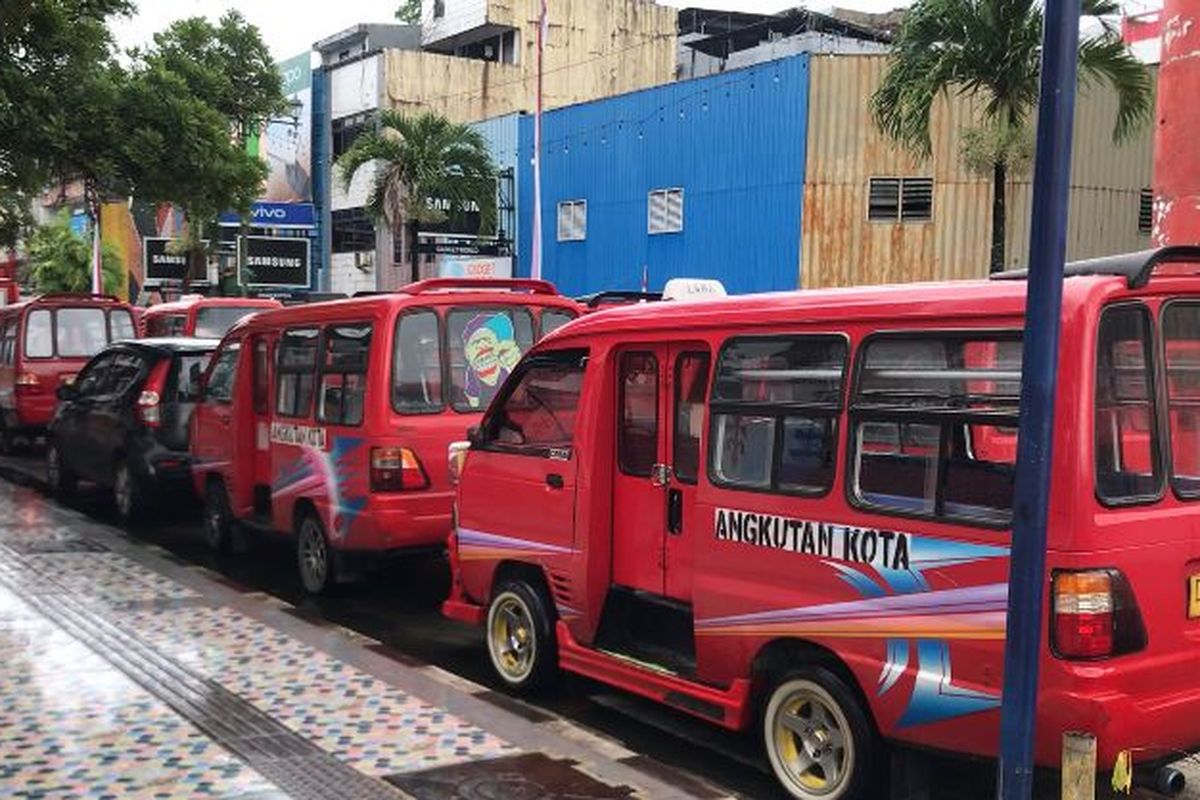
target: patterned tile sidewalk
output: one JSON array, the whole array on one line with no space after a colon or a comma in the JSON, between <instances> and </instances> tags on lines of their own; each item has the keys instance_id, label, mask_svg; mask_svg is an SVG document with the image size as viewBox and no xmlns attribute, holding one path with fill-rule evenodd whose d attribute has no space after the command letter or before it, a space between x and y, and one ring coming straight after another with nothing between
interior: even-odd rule
<instances>
[{"instance_id":1,"label":"patterned tile sidewalk","mask_svg":"<svg viewBox=\"0 0 1200 800\"><path fill-rule=\"evenodd\" d=\"M0 482L0 798L227 798L231 800L438 797L537 797L541 799L623 797L685 798L692 795L622 763L633 754L553 717L534 722L486 700L487 691L431 668L408 667L368 651L354 638L295 619L264 598L239 594L189 568L168 562L120 533L46 501L32 491Z\"/></svg>"}]
</instances>

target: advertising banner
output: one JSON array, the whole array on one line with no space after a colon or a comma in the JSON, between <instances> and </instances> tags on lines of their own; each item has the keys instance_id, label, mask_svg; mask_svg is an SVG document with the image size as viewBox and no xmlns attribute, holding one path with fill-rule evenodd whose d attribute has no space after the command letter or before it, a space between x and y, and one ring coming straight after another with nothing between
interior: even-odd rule
<instances>
[{"instance_id":1,"label":"advertising banner","mask_svg":"<svg viewBox=\"0 0 1200 800\"><path fill-rule=\"evenodd\" d=\"M267 228L298 228L309 229L315 227L316 221L314 206L310 203L287 203L260 201L252 203L247 223L252 227ZM239 227L243 222L236 212L227 212L219 216L219 225L223 227Z\"/></svg>"},{"instance_id":2,"label":"advertising banner","mask_svg":"<svg viewBox=\"0 0 1200 800\"><path fill-rule=\"evenodd\" d=\"M453 257L442 257L439 263L439 277L448 278L512 278L512 257L473 258Z\"/></svg>"},{"instance_id":3,"label":"advertising banner","mask_svg":"<svg viewBox=\"0 0 1200 800\"><path fill-rule=\"evenodd\" d=\"M165 283L174 283L181 284L187 281L193 285L208 284L208 265L206 257L196 257L189 274L189 257L195 254L170 252L177 248L181 240L157 237L145 237L143 249L143 264L144 286L160 286ZM202 247L207 250L210 242L206 240L201 242Z\"/></svg>"},{"instance_id":4,"label":"advertising banner","mask_svg":"<svg viewBox=\"0 0 1200 800\"><path fill-rule=\"evenodd\" d=\"M243 237L241 250L240 281L246 287L305 288L310 285L310 241L306 238Z\"/></svg>"},{"instance_id":5,"label":"advertising banner","mask_svg":"<svg viewBox=\"0 0 1200 800\"><path fill-rule=\"evenodd\" d=\"M312 201L311 163L312 117L312 78L310 54L307 52L276 65L281 75L283 93L293 104L293 111L269 122L261 138L259 154L268 165L269 172L262 200L278 203L306 203Z\"/></svg>"}]
</instances>

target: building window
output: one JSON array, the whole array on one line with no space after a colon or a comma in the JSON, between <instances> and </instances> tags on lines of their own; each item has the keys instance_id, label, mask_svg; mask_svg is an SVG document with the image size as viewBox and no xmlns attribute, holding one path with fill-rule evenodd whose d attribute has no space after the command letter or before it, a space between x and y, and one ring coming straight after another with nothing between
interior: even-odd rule
<instances>
[{"instance_id":1,"label":"building window","mask_svg":"<svg viewBox=\"0 0 1200 800\"><path fill-rule=\"evenodd\" d=\"M933 202L933 179L916 177L908 178L876 177L869 179L869 197L868 220L872 222L928 222L932 220Z\"/></svg>"},{"instance_id":2,"label":"building window","mask_svg":"<svg viewBox=\"0 0 1200 800\"><path fill-rule=\"evenodd\" d=\"M684 228L684 192L682 188L655 190L649 193L648 212L648 232L653 235L658 234L681 233Z\"/></svg>"},{"instance_id":3,"label":"building window","mask_svg":"<svg viewBox=\"0 0 1200 800\"><path fill-rule=\"evenodd\" d=\"M365 113L336 119L331 122L331 138L332 156L335 161L345 154L359 137L373 126L374 122L371 114Z\"/></svg>"},{"instance_id":4,"label":"building window","mask_svg":"<svg viewBox=\"0 0 1200 800\"><path fill-rule=\"evenodd\" d=\"M1138 233L1144 235L1151 235L1153 228L1153 192L1151 188L1141 189L1139 201L1138 222Z\"/></svg>"},{"instance_id":5,"label":"building window","mask_svg":"<svg viewBox=\"0 0 1200 800\"><path fill-rule=\"evenodd\" d=\"M584 241L587 237L587 201L582 200L559 202L558 207L557 240L561 242L578 241Z\"/></svg>"},{"instance_id":6,"label":"building window","mask_svg":"<svg viewBox=\"0 0 1200 800\"><path fill-rule=\"evenodd\" d=\"M375 225L362 208L332 211L331 242L331 249L333 253L373 251L376 247Z\"/></svg>"}]
</instances>

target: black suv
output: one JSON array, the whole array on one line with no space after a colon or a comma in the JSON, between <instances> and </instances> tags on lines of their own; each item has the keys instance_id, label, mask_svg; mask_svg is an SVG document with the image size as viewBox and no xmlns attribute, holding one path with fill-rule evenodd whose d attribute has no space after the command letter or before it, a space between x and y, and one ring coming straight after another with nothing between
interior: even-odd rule
<instances>
[{"instance_id":1,"label":"black suv","mask_svg":"<svg viewBox=\"0 0 1200 800\"><path fill-rule=\"evenodd\" d=\"M71 496L79 479L87 480L112 491L115 510L123 521L131 520L148 509L163 490L190 489L189 420L197 399L199 380L219 342L211 339L140 339L112 344L89 361L72 384L58 388L59 402L48 432L47 475L51 490L61 498Z\"/></svg>"}]
</instances>

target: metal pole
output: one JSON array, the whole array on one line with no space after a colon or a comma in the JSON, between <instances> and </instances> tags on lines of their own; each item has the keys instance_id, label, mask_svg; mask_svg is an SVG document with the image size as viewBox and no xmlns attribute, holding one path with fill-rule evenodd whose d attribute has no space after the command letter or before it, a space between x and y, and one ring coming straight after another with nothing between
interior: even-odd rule
<instances>
[{"instance_id":1,"label":"metal pole","mask_svg":"<svg viewBox=\"0 0 1200 800\"><path fill-rule=\"evenodd\" d=\"M1028 800L1032 791L1035 724L1045 573L1046 532L1051 481L1053 423L1061 316L1062 281L1065 258L1080 12L1080 0L1047 0L1044 15L1041 79L1037 130L1023 359L1021 401L1009 586L1000 751L997 795L1002 800Z\"/></svg>"}]
</instances>

